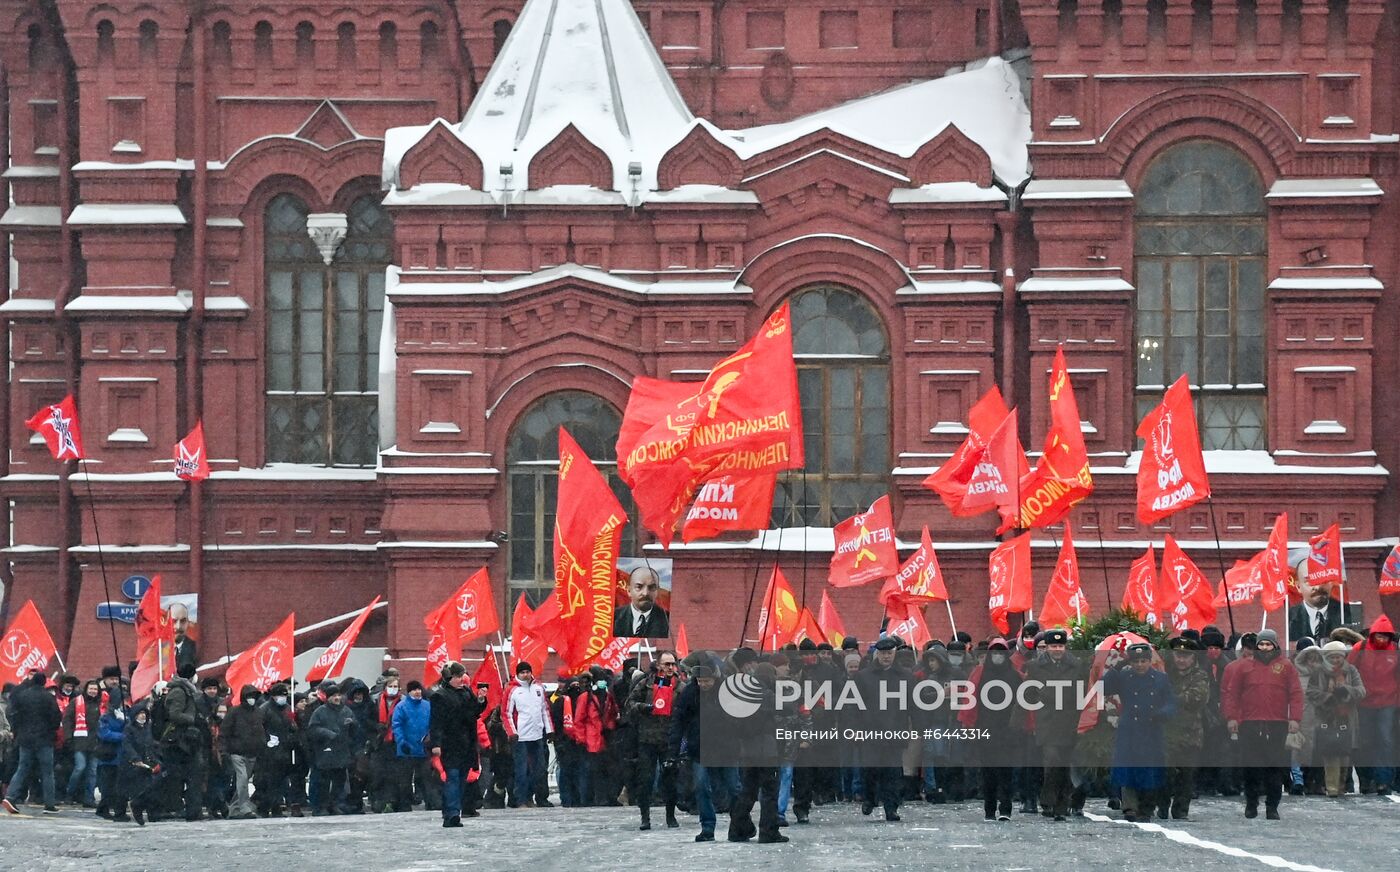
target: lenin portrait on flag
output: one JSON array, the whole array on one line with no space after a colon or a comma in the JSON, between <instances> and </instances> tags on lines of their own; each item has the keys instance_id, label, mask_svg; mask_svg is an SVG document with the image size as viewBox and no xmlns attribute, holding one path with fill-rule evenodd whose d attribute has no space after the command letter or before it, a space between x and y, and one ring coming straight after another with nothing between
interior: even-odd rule
<instances>
[{"instance_id":1,"label":"lenin portrait on flag","mask_svg":"<svg viewBox=\"0 0 1400 872\"><path fill-rule=\"evenodd\" d=\"M669 616L662 604L664 594L662 574L654 568L646 565L633 567L627 578L627 602L617 602L614 611L613 636L620 637L664 638L670 635Z\"/></svg>"}]
</instances>

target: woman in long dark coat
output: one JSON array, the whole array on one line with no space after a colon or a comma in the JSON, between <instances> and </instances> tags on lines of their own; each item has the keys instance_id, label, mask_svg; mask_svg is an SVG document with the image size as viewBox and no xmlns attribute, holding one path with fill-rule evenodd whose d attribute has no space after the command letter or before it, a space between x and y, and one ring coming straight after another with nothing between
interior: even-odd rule
<instances>
[{"instance_id":1,"label":"woman in long dark coat","mask_svg":"<svg viewBox=\"0 0 1400 872\"><path fill-rule=\"evenodd\" d=\"M1169 680L1163 672L1152 666L1153 649L1147 643L1128 647L1126 665L1104 674L1104 694L1119 697L1119 715L1110 774L1111 783L1120 788L1123 814L1126 820L1150 819L1155 805L1155 796L1166 784L1166 762L1164 724L1176 713L1176 700Z\"/></svg>"}]
</instances>

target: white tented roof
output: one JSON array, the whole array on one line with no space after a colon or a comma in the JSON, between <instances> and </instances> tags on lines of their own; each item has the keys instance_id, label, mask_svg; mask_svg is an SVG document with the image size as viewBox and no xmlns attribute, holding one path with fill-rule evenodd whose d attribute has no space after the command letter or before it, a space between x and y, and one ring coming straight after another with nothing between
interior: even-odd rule
<instances>
[{"instance_id":1,"label":"white tented roof","mask_svg":"<svg viewBox=\"0 0 1400 872\"><path fill-rule=\"evenodd\" d=\"M995 175L1010 187L1027 179L1030 119L1015 69L1000 57L979 61L942 78L913 82L782 123L731 131L720 130L691 114L628 0L527 0L508 38L462 122L446 126L482 159L484 191L502 190L501 166L512 167L511 191L530 190L529 163L570 124L611 159L614 190L631 194L630 164L640 165L639 190L657 190L657 167L665 153L699 124L745 160L825 128L905 158L952 124L989 154ZM393 128L385 134L384 179L395 185L400 160L434 125Z\"/></svg>"}]
</instances>

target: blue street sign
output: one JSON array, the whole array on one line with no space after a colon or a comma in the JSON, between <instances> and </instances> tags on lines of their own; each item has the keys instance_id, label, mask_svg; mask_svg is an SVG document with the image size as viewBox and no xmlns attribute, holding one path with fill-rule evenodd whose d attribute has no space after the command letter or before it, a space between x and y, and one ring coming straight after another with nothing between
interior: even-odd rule
<instances>
[{"instance_id":1,"label":"blue street sign","mask_svg":"<svg viewBox=\"0 0 1400 872\"><path fill-rule=\"evenodd\" d=\"M131 575L122 582L122 594L132 601L139 601L150 586L151 582L148 577L141 575Z\"/></svg>"},{"instance_id":2,"label":"blue street sign","mask_svg":"<svg viewBox=\"0 0 1400 872\"><path fill-rule=\"evenodd\" d=\"M135 624L138 605L135 603L106 602L97 604L97 612L96 616L98 620L114 620L130 624Z\"/></svg>"}]
</instances>

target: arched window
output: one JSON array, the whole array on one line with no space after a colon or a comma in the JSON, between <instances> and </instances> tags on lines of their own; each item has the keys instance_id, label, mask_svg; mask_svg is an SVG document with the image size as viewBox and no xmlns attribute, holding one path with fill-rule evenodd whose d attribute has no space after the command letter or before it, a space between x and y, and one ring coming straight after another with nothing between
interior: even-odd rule
<instances>
[{"instance_id":1,"label":"arched window","mask_svg":"<svg viewBox=\"0 0 1400 872\"><path fill-rule=\"evenodd\" d=\"M144 63L151 63L157 60L159 26L155 21L148 19L140 22L139 27L139 50L141 58Z\"/></svg>"},{"instance_id":2,"label":"arched window","mask_svg":"<svg viewBox=\"0 0 1400 872\"><path fill-rule=\"evenodd\" d=\"M1195 393L1204 449L1263 449L1265 445L1265 376L1264 311L1267 232L1263 183L1251 163L1238 151L1213 141L1197 140L1173 146L1154 160L1139 187L1137 201L1135 268L1138 293L1136 319L1138 418L1159 401L1163 388L1185 372Z\"/></svg>"},{"instance_id":3,"label":"arched window","mask_svg":"<svg viewBox=\"0 0 1400 872\"><path fill-rule=\"evenodd\" d=\"M229 23L221 20L215 23L212 29L212 44L210 50L210 61L213 66L227 66L231 64L232 58L231 27Z\"/></svg>"},{"instance_id":4,"label":"arched window","mask_svg":"<svg viewBox=\"0 0 1400 872\"><path fill-rule=\"evenodd\" d=\"M348 212L348 233L328 268L307 233L307 207L296 197L284 194L271 200L265 215L265 258L267 329L267 461L344 466L373 466L377 452L377 354L384 299L384 276L392 245L392 223L386 211L370 195L355 200Z\"/></svg>"},{"instance_id":5,"label":"arched window","mask_svg":"<svg viewBox=\"0 0 1400 872\"><path fill-rule=\"evenodd\" d=\"M424 20L420 26L420 66L426 70L437 65L440 59L439 28L435 22L430 20Z\"/></svg>"},{"instance_id":6,"label":"arched window","mask_svg":"<svg viewBox=\"0 0 1400 872\"><path fill-rule=\"evenodd\" d=\"M342 22L337 29L337 63L343 69L354 69L357 65L356 28L352 22Z\"/></svg>"},{"instance_id":7,"label":"arched window","mask_svg":"<svg viewBox=\"0 0 1400 872\"><path fill-rule=\"evenodd\" d=\"M395 23L391 21L384 21L379 28L379 55L381 68L392 72L397 66L397 28Z\"/></svg>"},{"instance_id":8,"label":"arched window","mask_svg":"<svg viewBox=\"0 0 1400 872\"><path fill-rule=\"evenodd\" d=\"M889 345L882 323L873 309L858 294L836 287L816 287L797 294L792 301L794 353L797 363L804 427L806 471L784 473L774 496L774 517L776 526L830 526L864 509L890 487Z\"/></svg>"},{"instance_id":9,"label":"arched window","mask_svg":"<svg viewBox=\"0 0 1400 872\"><path fill-rule=\"evenodd\" d=\"M271 66L273 59L272 35L273 31L272 25L266 19L257 22L254 28L254 58L256 66L261 69L266 69Z\"/></svg>"},{"instance_id":10,"label":"arched window","mask_svg":"<svg viewBox=\"0 0 1400 872\"><path fill-rule=\"evenodd\" d=\"M532 606L538 605L553 589L553 534L557 499L558 429L564 425L609 483L630 517L623 533L621 551L624 556L639 554L637 534L639 520L629 492L618 476L615 448L621 422L620 412L599 397L581 391L565 391L548 395L531 405L510 430L506 451L508 490L509 584L512 590L509 611L513 609L519 591L524 590Z\"/></svg>"},{"instance_id":11,"label":"arched window","mask_svg":"<svg viewBox=\"0 0 1400 872\"><path fill-rule=\"evenodd\" d=\"M96 29L97 35L97 63L101 66L111 65L114 58L114 25L110 20L104 19L99 21Z\"/></svg>"},{"instance_id":12,"label":"arched window","mask_svg":"<svg viewBox=\"0 0 1400 872\"><path fill-rule=\"evenodd\" d=\"M295 56L297 65L304 68L314 67L315 59L315 27L310 21L303 21L297 24L295 31Z\"/></svg>"}]
</instances>

